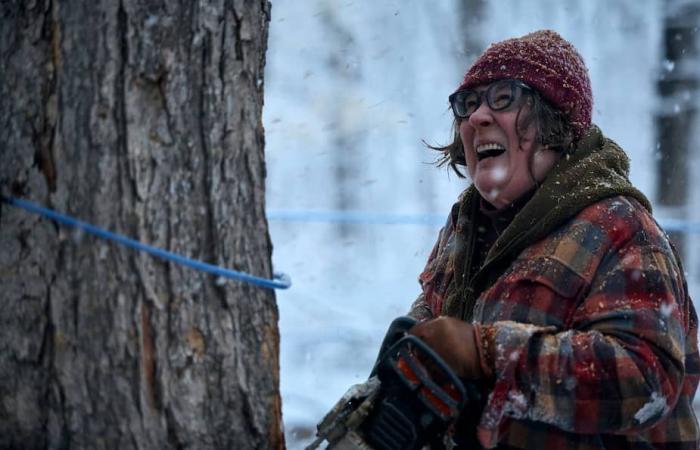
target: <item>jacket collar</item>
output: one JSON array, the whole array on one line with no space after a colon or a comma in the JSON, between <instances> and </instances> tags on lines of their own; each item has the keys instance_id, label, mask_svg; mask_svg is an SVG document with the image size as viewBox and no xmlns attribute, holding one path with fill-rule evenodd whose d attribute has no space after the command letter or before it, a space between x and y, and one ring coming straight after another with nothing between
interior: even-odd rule
<instances>
[{"instance_id":1,"label":"jacket collar","mask_svg":"<svg viewBox=\"0 0 700 450\"><path fill-rule=\"evenodd\" d=\"M455 271L455 285L443 304L443 314L461 317L471 321L475 300L482 291L494 283L523 250L552 233L556 229L574 217L586 207L608 197L622 195L635 198L651 212L651 206L647 198L629 183L629 159L623 150L611 140L604 137L599 128L593 125L581 140L573 152L563 156L528 202L520 210L498 238L490 250L484 264L472 279L468 277L474 249L473 232L480 196L473 185L462 195L456 225L457 236L454 257L451 265Z\"/></svg>"}]
</instances>

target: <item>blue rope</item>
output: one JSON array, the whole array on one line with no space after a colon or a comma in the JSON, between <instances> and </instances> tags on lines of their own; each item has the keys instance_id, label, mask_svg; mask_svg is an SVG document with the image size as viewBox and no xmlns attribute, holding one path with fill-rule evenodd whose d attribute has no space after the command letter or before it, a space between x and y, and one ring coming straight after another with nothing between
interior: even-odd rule
<instances>
[{"instance_id":1,"label":"blue rope","mask_svg":"<svg viewBox=\"0 0 700 450\"><path fill-rule=\"evenodd\" d=\"M271 280L195 260L155 247L140 242L95 226L30 202L12 197L0 197L1 201L54 220L65 225L75 227L97 236L137 250L146 252L162 259L172 261L185 266L226 278L239 280L270 289L287 289L292 285L288 275L276 272ZM440 226L444 224L445 216L436 214L408 214L374 213L355 211L304 211L270 210L267 214L269 220L355 224L408 225L419 225ZM692 234L700 234L700 223L672 219L662 220L659 224L668 232L682 232Z\"/></svg>"},{"instance_id":2,"label":"blue rope","mask_svg":"<svg viewBox=\"0 0 700 450\"><path fill-rule=\"evenodd\" d=\"M682 232L690 234L700 234L700 223L696 222L689 222L681 220L675 219L660 219L659 223L663 229L667 232Z\"/></svg>"},{"instance_id":3,"label":"blue rope","mask_svg":"<svg viewBox=\"0 0 700 450\"><path fill-rule=\"evenodd\" d=\"M429 213L421 214L406 214L376 213L356 211L305 211L283 210L267 210L267 216L269 220L308 222L324 222L329 223L352 224L393 225L435 225L439 226L444 225L447 216L443 214L433 214Z\"/></svg>"},{"instance_id":4,"label":"blue rope","mask_svg":"<svg viewBox=\"0 0 700 450\"><path fill-rule=\"evenodd\" d=\"M272 280L262 278L184 257L174 253L155 247L151 246L115 233L113 233L93 225L40 206L31 202L11 197L7 198L2 197L2 201L15 206L51 219L68 226L72 226L107 240L115 242L130 248L145 252L162 259L172 261L185 266L226 278L240 280L263 287L273 289L288 289L291 285L291 279L284 273L275 273Z\"/></svg>"},{"instance_id":5,"label":"blue rope","mask_svg":"<svg viewBox=\"0 0 700 450\"><path fill-rule=\"evenodd\" d=\"M440 226L444 225L446 221L446 215L426 213L422 214L404 214L378 213L355 211L304 211L282 210L268 210L267 215L269 220L276 221L317 222L328 223L351 224L392 225L417 225ZM682 232L692 234L700 234L700 223L673 219L662 219L658 221L666 232Z\"/></svg>"}]
</instances>

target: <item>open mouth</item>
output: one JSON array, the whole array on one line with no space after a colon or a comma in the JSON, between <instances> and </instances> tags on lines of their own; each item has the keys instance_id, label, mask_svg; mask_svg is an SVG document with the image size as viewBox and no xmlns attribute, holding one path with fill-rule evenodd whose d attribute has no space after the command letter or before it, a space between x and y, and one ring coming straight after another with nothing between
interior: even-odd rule
<instances>
[{"instance_id":1,"label":"open mouth","mask_svg":"<svg viewBox=\"0 0 700 450\"><path fill-rule=\"evenodd\" d=\"M496 157L506 152L506 148L499 144L495 143L489 143L480 145L476 148L477 158L478 161L491 157Z\"/></svg>"}]
</instances>

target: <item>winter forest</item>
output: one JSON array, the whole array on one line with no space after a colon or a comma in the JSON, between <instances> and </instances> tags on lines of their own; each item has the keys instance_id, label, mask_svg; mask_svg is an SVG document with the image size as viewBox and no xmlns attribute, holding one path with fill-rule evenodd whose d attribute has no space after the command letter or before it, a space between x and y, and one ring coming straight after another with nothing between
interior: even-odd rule
<instances>
[{"instance_id":1,"label":"winter forest","mask_svg":"<svg viewBox=\"0 0 700 450\"><path fill-rule=\"evenodd\" d=\"M276 0L167 2L137 0L70 2L52 0L0 2L0 413L0 448L49 449L301 449L313 441L316 425L350 386L367 380L390 321L405 314L421 291L417 279L454 202L471 182L436 164L438 153L429 148L450 143L454 117L447 100L472 62L490 43L544 29L554 29L579 50L589 70L593 93L593 121L631 156L631 182L652 201L656 218L682 253L690 294L700 307L700 162L700 0ZM647 421L666 398L653 391L638 411ZM291 280L289 289L270 289L269 282ZM24 206L24 200L49 210Z\"/></svg>"},{"instance_id":2,"label":"winter forest","mask_svg":"<svg viewBox=\"0 0 700 450\"><path fill-rule=\"evenodd\" d=\"M403 2L324 1L300 2L281 0L273 2L266 70L264 120L266 133L267 207L273 244L273 265L293 278L292 289L278 292L281 340L281 386L287 447L300 448L309 441L315 425L349 386L366 379L389 321L406 312L419 291L417 280L449 208L468 182L431 163L437 158L425 144L446 144L450 136L451 114L446 101L470 63L489 43L548 27L559 32L579 49L590 71L594 97L594 122L626 150L632 159L632 181L654 201L655 214L683 247L691 295L697 298L700 285L699 209L700 193L694 174L698 167L698 78L700 74L700 5L695 1L652 0L594 1L588 2L543 0ZM675 140L660 135L660 122L678 120ZM672 84L688 83L669 97Z\"/></svg>"}]
</instances>

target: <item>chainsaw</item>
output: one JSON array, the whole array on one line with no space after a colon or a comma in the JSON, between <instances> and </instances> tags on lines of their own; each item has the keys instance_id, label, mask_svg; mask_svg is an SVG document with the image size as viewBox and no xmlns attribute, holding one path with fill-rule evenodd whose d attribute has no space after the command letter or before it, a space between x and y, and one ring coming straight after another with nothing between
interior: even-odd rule
<instances>
[{"instance_id":1,"label":"chainsaw","mask_svg":"<svg viewBox=\"0 0 700 450\"><path fill-rule=\"evenodd\" d=\"M436 450L462 448L475 450L480 448L475 436L475 425L481 410L481 396L477 387L471 383L463 383L443 360L424 341L406 332L417 322L409 317L399 317L393 321L384 339L378 356L369 378L366 382L352 386L318 424L316 438L305 450L317 449L325 440L327 450L416 450L425 449Z\"/></svg>"}]
</instances>

